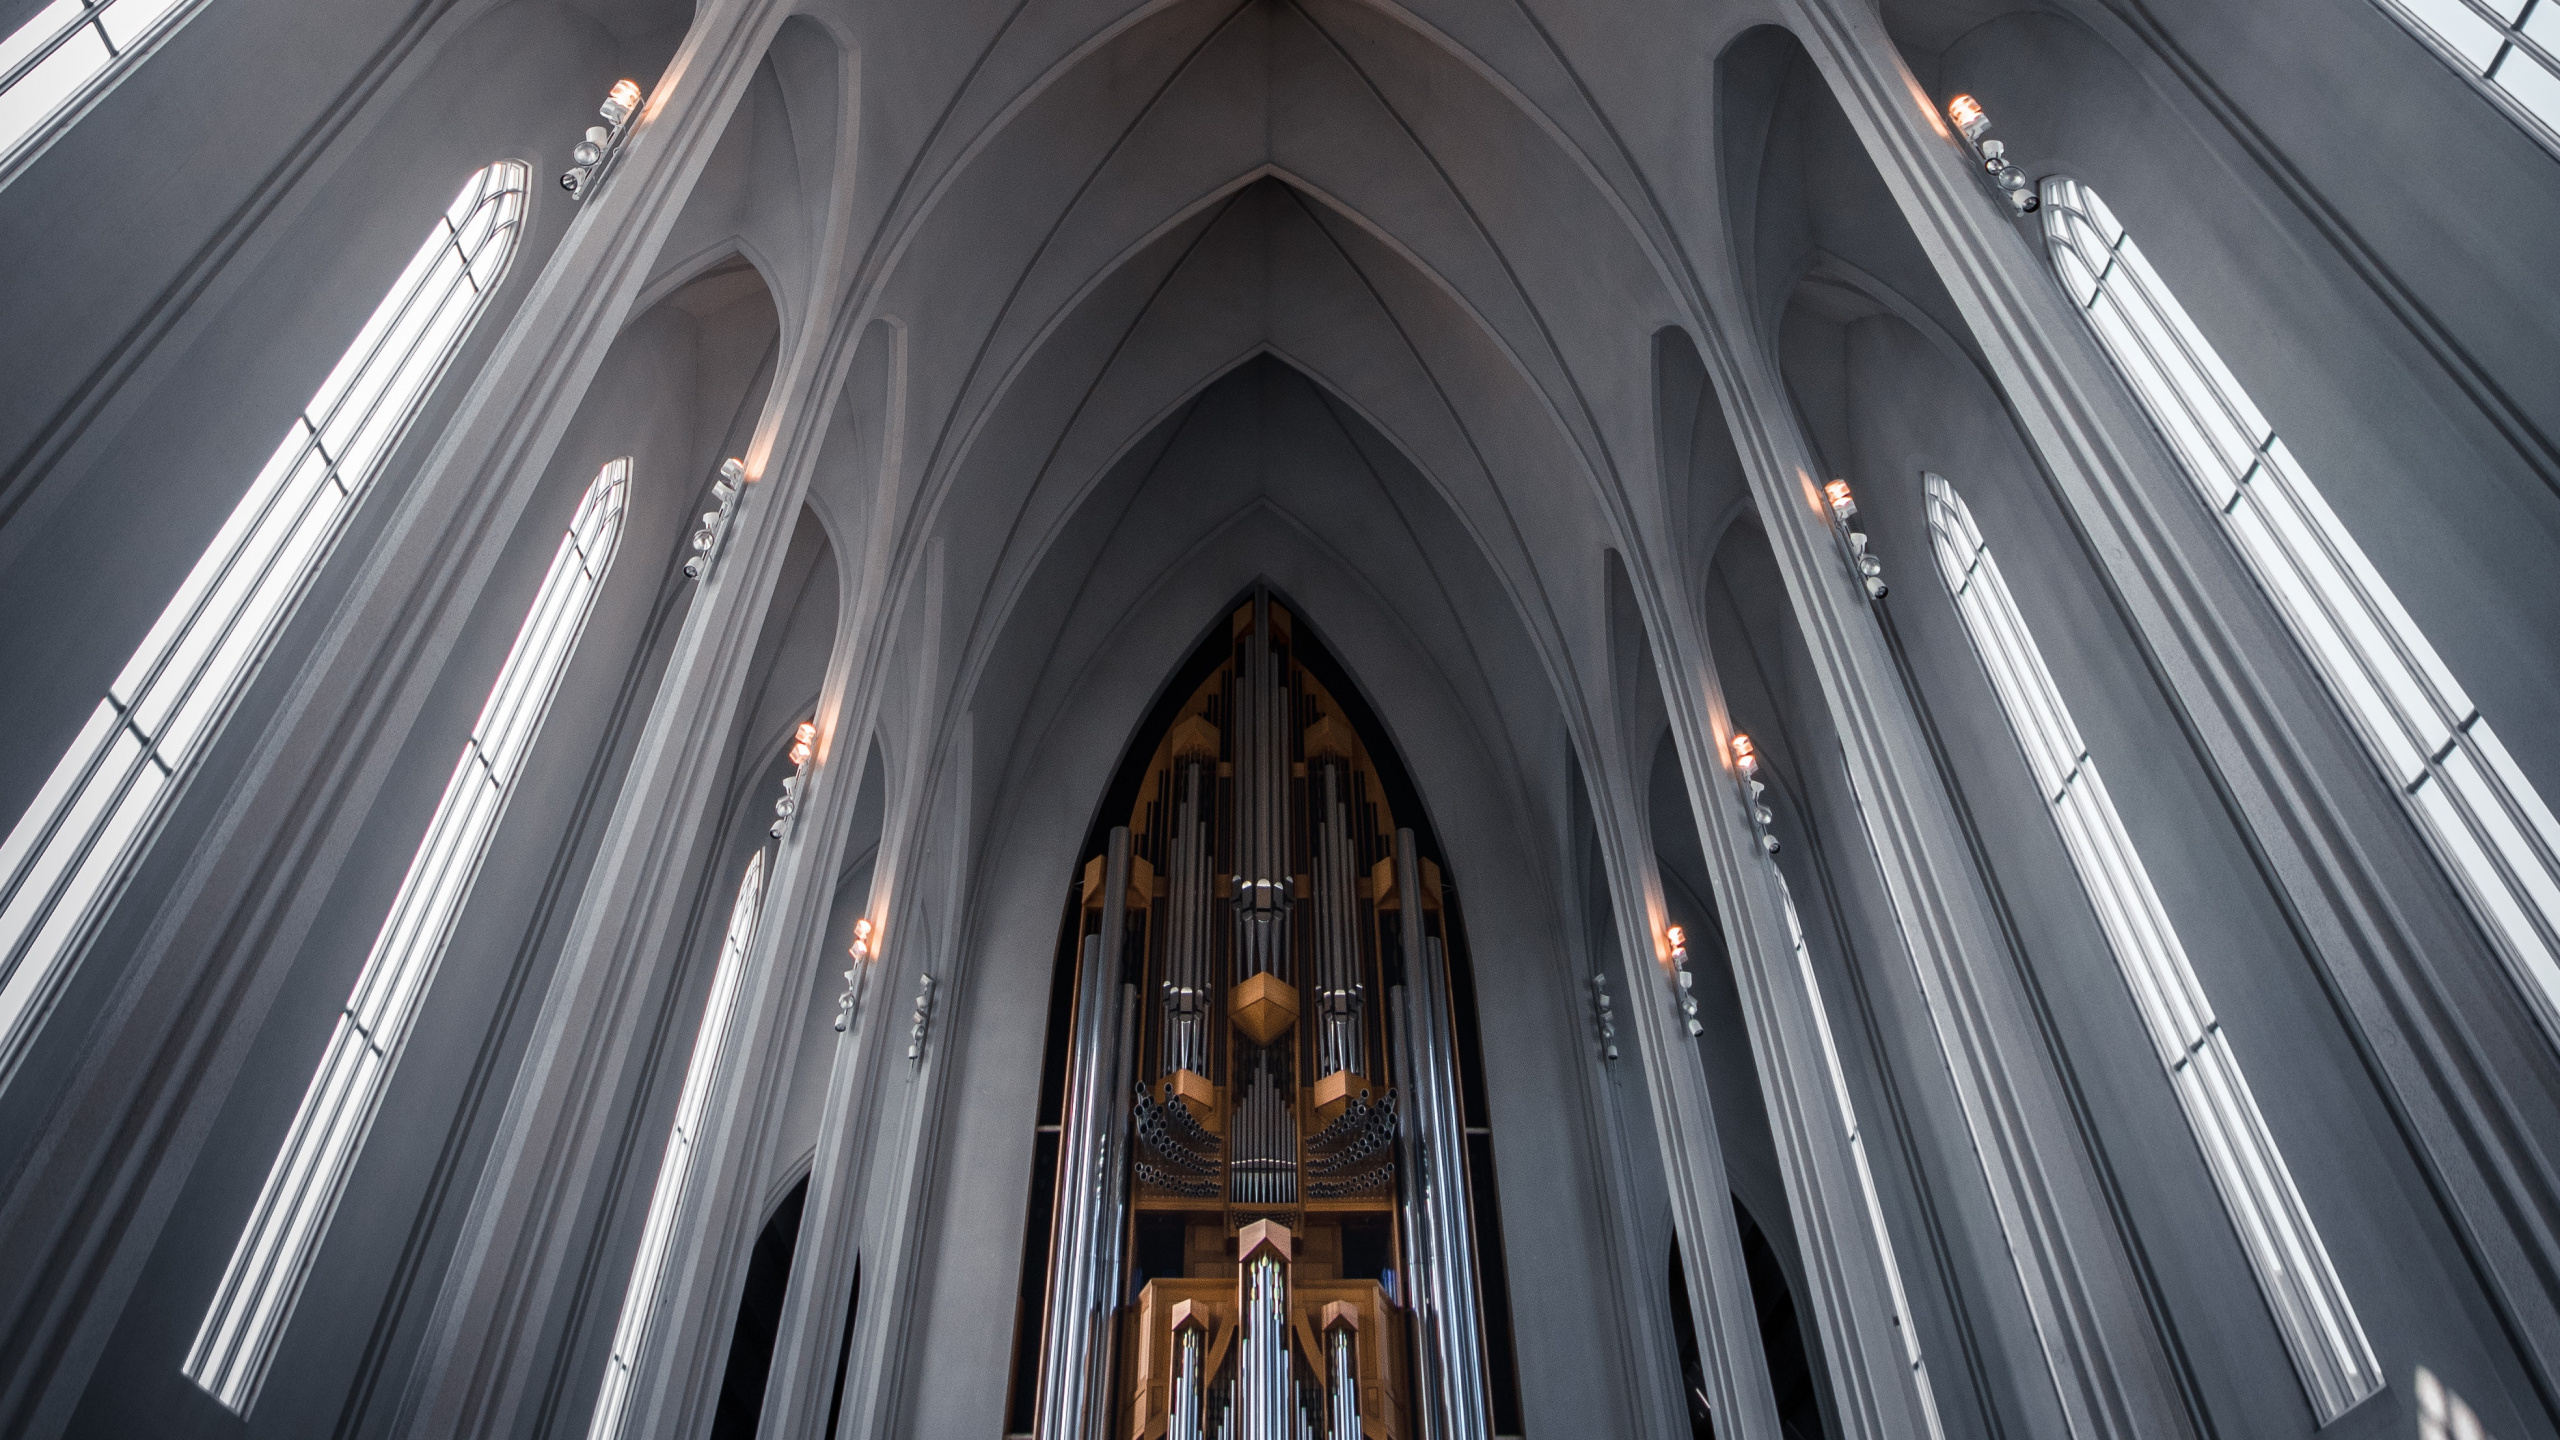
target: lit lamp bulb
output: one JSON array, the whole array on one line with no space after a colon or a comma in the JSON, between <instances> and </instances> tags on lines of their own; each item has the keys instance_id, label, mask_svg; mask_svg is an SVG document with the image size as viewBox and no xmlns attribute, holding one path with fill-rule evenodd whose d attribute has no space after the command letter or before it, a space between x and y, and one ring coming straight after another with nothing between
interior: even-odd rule
<instances>
[{"instance_id":1,"label":"lit lamp bulb","mask_svg":"<svg viewBox=\"0 0 2560 1440\"><path fill-rule=\"evenodd\" d=\"M1968 141L1977 141L1991 127L1986 112L1978 100L1968 94L1959 94L1948 102L1947 113L1950 120Z\"/></svg>"},{"instance_id":2,"label":"lit lamp bulb","mask_svg":"<svg viewBox=\"0 0 2560 1440\"><path fill-rule=\"evenodd\" d=\"M1738 770L1747 777L1755 775L1759 765L1751 738L1745 733L1738 732L1732 737L1731 746Z\"/></svg>"},{"instance_id":3,"label":"lit lamp bulb","mask_svg":"<svg viewBox=\"0 0 2560 1440\"><path fill-rule=\"evenodd\" d=\"M626 78L615 82L598 113L612 125L619 126L635 113L641 100L641 90L636 81Z\"/></svg>"},{"instance_id":4,"label":"lit lamp bulb","mask_svg":"<svg viewBox=\"0 0 2560 1440\"><path fill-rule=\"evenodd\" d=\"M788 752L788 758L794 766L806 766L812 753L817 731L813 722L802 722L796 728L793 742Z\"/></svg>"},{"instance_id":5,"label":"lit lamp bulb","mask_svg":"<svg viewBox=\"0 0 2560 1440\"><path fill-rule=\"evenodd\" d=\"M866 917L858 919L854 922L852 943L849 949L850 956L858 961L867 960L871 954L871 939L874 927L871 921Z\"/></svg>"},{"instance_id":6,"label":"lit lamp bulb","mask_svg":"<svg viewBox=\"0 0 2560 1440\"><path fill-rule=\"evenodd\" d=\"M1835 512L1845 514L1854 513L1856 508L1850 487L1845 480L1834 479L1826 483L1824 490L1827 500Z\"/></svg>"}]
</instances>

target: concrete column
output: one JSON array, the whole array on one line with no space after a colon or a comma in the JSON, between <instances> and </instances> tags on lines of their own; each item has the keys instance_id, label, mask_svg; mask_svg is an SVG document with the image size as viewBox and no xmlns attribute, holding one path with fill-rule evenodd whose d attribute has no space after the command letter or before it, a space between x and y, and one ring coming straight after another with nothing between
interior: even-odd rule
<instances>
[{"instance_id":1,"label":"concrete column","mask_svg":"<svg viewBox=\"0 0 2560 1440\"><path fill-rule=\"evenodd\" d=\"M2560 1392L2560 1297L2549 1285L2560 1255L2560 1057L2519 1017L2497 959L2302 655L2055 283L2037 242L1987 193L1939 121L1939 104L1911 76L1874 11L1854 0L1788 0L1794 24L1957 307L2163 682L2193 728L2197 746L2322 964L2407 1139L2474 1255L2474 1270L2545 1394Z\"/></svg>"},{"instance_id":2,"label":"concrete column","mask_svg":"<svg viewBox=\"0 0 2560 1440\"><path fill-rule=\"evenodd\" d=\"M1632 757L1613 767L1592 766L1594 819L1609 872L1621 948L1630 960L1626 1023L1635 1032L1676 1233L1679 1239L1708 1398L1719 1435L1746 1440L1777 1440L1780 1429L1711 1096L1685 1024L1659 919L1665 911L1658 868L1644 830Z\"/></svg>"},{"instance_id":3,"label":"concrete column","mask_svg":"<svg viewBox=\"0 0 2560 1440\"><path fill-rule=\"evenodd\" d=\"M1807 444L1771 355L1713 330L1700 346L1727 412L1749 483L1838 731L1885 881L1911 953L2021 1289L2055 1383L2061 1421L2075 1438L2192 1435L2194 1427L2092 1151L2020 967L2009 946L1863 588L1851 575L1832 532ZM1675 656L1689 670L1668 698L1710 856L1731 846L1731 805L1700 789L1729 783L1705 701L1704 647L1689 642ZM1774 897L1756 876L1728 904L1744 928L1736 953L1747 1007L1783 1004L1771 957ZM1845 1155L1809 1116L1779 1144L1809 1147L1790 1161L1790 1183L1821 1187L1805 1199L1826 1215ZM1801 1055L1775 1049L1763 1056L1764 1084L1784 1084L1786 1110L1805 1109ZM1843 1287L1817 1303L1844 1323L1872 1280L1839 1269L1827 1283ZM1880 1382L1861 1340L1854 1370ZM1927 558L1884 557L1906 577ZM1809 1274L1843 1259L1807 1254ZM1883 1407L1890 1389L1854 1400ZM1685 598L1672 613L1695 617Z\"/></svg>"},{"instance_id":4,"label":"concrete column","mask_svg":"<svg viewBox=\"0 0 2560 1440\"><path fill-rule=\"evenodd\" d=\"M1648 609L1663 621L1658 671L1760 1078L1762 1095L1801 1249L1810 1309L1824 1348L1844 1440L1882 1440L1931 1434L1931 1424L1894 1320L1887 1260L1877 1245L1819 1035L1819 1001L1803 984L1768 855L1760 846L1728 744L1733 729L1692 599L1664 586Z\"/></svg>"},{"instance_id":5,"label":"concrete column","mask_svg":"<svg viewBox=\"0 0 2560 1440\"><path fill-rule=\"evenodd\" d=\"M0 1431L49 1434L66 1423L313 916L429 690L757 65L783 12L775 0L707 0L693 31L665 71L612 181L584 205L416 478L384 501L398 508L131 964L44 1137L0 1204L0 1226L48 1264L7 1269L0 1287Z\"/></svg>"}]
</instances>

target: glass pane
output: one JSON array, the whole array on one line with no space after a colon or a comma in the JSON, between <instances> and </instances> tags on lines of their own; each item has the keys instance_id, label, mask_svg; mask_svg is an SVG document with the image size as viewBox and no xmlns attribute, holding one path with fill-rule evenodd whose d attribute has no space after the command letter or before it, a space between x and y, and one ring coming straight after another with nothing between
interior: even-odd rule
<instances>
[{"instance_id":1,"label":"glass pane","mask_svg":"<svg viewBox=\"0 0 2560 1440\"><path fill-rule=\"evenodd\" d=\"M2469 62L2474 73L2483 73L2495 58L2504 38L2499 29L2459 0L2398 0L2403 8Z\"/></svg>"},{"instance_id":2,"label":"glass pane","mask_svg":"<svg viewBox=\"0 0 2560 1440\"><path fill-rule=\"evenodd\" d=\"M2547 124L2560 126L2560 79L2524 51L2513 48L2498 66L2493 78L2526 109ZM2555 39L2542 39L2545 49L2553 48ZM2544 29L2560 27L2560 18L2556 18L2553 26L2537 27Z\"/></svg>"},{"instance_id":3,"label":"glass pane","mask_svg":"<svg viewBox=\"0 0 2560 1440\"><path fill-rule=\"evenodd\" d=\"M129 49L155 25L177 7L184 0L115 0L102 8L100 17L115 48L120 52Z\"/></svg>"},{"instance_id":4,"label":"glass pane","mask_svg":"<svg viewBox=\"0 0 2560 1440\"><path fill-rule=\"evenodd\" d=\"M57 2L12 36L11 41L28 40L22 51L31 53L70 26L70 34L48 55L37 62L0 96L0 154L14 148L57 110L79 95L113 58L93 27L73 24L79 6Z\"/></svg>"},{"instance_id":5,"label":"glass pane","mask_svg":"<svg viewBox=\"0 0 2560 1440\"><path fill-rule=\"evenodd\" d=\"M223 1402L244 1415L278 1342L340 1189L349 1175L404 1041L415 1022L504 807L511 768L494 764L476 740L465 745L347 1003L339 1038L321 1064L204 1324L186 1372ZM596 591L597 580L565 539L501 670L483 718L512 691L526 697L507 711L515 744L530 746L554 683ZM603 565L618 538L620 504L598 507L599 499L617 499L629 466L626 459L609 465L590 487L579 514L603 522L594 543ZM362 1065L345 1064L347 1047L361 1051Z\"/></svg>"},{"instance_id":6,"label":"glass pane","mask_svg":"<svg viewBox=\"0 0 2560 1440\"><path fill-rule=\"evenodd\" d=\"M71 966L92 903L114 890L188 766L212 736L344 528L350 491L368 476L332 476L309 414L346 401L339 437L354 443L368 464L411 413L477 311L478 298L444 243L447 227L442 218L302 417L297 417L118 673L109 696L0 849L0 988L22 979L42 994L54 969ZM503 161L471 176L454 203L519 213L526 167ZM23 1038L14 1027L44 1009L40 1000L0 1011L0 1087ZM178 0L118 0L114 11L132 34L174 12ZM491 229L484 257L503 265L517 235L512 223ZM0 112L25 102L59 54L0 99ZM0 53L32 61L35 31L22 29L0 45ZM62 55L105 54L94 27L79 31ZM73 4L56 4L32 24L78 18ZM441 287L420 295L435 279L439 257L445 257ZM41 954L33 970L23 970L20 959ZM382 417L366 429L358 411Z\"/></svg>"}]
</instances>

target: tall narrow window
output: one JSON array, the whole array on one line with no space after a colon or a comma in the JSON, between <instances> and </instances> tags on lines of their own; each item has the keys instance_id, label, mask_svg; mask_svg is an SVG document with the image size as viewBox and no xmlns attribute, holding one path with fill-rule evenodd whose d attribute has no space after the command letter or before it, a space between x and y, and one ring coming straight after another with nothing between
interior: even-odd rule
<instances>
[{"instance_id":1,"label":"tall narrow window","mask_svg":"<svg viewBox=\"0 0 2560 1440\"><path fill-rule=\"evenodd\" d=\"M19 150L42 142L38 132L56 128L48 122L71 120L167 32L202 7L197 0L52 0L0 42L0 176L9 175L21 158Z\"/></svg>"},{"instance_id":2,"label":"tall narrow window","mask_svg":"<svg viewBox=\"0 0 2560 1440\"><path fill-rule=\"evenodd\" d=\"M253 482L0 848L0 1088L5 1088L103 916L187 778L496 283L515 249L524 204L528 167L512 161L490 165L471 177Z\"/></svg>"},{"instance_id":3,"label":"tall narrow window","mask_svg":"<svg viewBox=\"0 0 2560 1440\"><path fill-rule=\"evenodd\" d=\"M611 461L588 488L487 699L340 1018L185 1362L185 1373L229 1408L245 1416L253 1405L299 1293L498 822L608 569L621 530L630 461Z\"/></svg>"},{"instance_id":4,"label":"tall narrow window","mask_svg":"<svg viewBox=\"0 0 2560 1440\"><path fill-rule=\"evenodd\" d=\"M2560 4L2552 0L2379 0L2386 10L2411 27L2445 59L2550 146L2560 147Z\"/></svg>"},{"instance_id":5,"label":"tall narrow window","mask_svg":"<svg viewBox=\"0 0 2560 1440\"><path fill-rule=\"evenodd\" d=\"M1944 1440L1924 1355L1911 1320L1910 1308L1859 1122L1827 1016L1827 1010L1789 886L1779 874L1778 884L1796 963L1809 998L1833 1096L1849 1138L1851 1152L1873 1236L1884 1265L1893 1313L1890 1317L1904 1349L1931 1440Z\"/></svg>"},{"instance_id":6,"label":"tall narrow window","mask_svg":"<svg viewBox=\"0 0 2560 1440\"><path fill-rule=\"evenodd\" d=\"M2326 1425L2382 1386L2375 1356L2213 1009L2032 637L1966 505L1947 480L1930 474L1925 479L1929 529L1941 574L2053 817L2271 1308L2320 1423Z\"/></svg>"},{"instance_id":7,"label":"tall narrow window","mask_svg":"<svg viewBox=\"0 0 2560 1440\"><path fill-rule=\"evenodd\" d=\"M2043 184L2048 249L2067 289L2180 457L2189 475L2338 698L2377 761L2406 798L2424 833L2555 1033L2560 1035L2560 822L2273 430L2096 193L2075 181L2054 177Z\"/></svg>"},{"instance_id":8,"label":"tall narrow window","mask_svg":"<svg viewBox=\"0 0 2560 1440\"><path fill-rule=\"evenodd\" d=\"M759 917L765 860L760 849L749 863L736 896L705 1009L686 1070L671 1131L643 1225L640 1244L614 1334L613 1345L589 1432L589 1440L618 1440L632 1393L633 1369L650 1332L663 1273L712 1086L724 1054L748 955Z\"/></svg>"}]
</instances>

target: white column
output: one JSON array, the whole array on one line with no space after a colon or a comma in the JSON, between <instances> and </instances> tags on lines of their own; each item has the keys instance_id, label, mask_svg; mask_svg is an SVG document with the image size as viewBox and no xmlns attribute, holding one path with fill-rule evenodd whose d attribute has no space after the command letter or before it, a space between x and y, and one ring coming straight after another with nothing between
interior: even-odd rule
<instances>
[{"instance_id":1,"label":"white column","mask_svg":"<svg viewBox=\"0 0 2560 1440\"><path fill-rule=\"evenodd\" d=\"M611 182L584 204L416 477L382 500L396 510L128 968L96 1042L0 1209L0 1225L30 1253L65 1257L70 1269L0 1266L0 1430L47 1434L67 1421L310 922L433 682L628 313L782 14L776 0L706 0L691 34L665 70Z\"/></svg>"},{"instance_id":2,"label":"white column","mask_svg":"<svg viewBox=\"0 0 2560 1440\"><path fill-rule=\"evenodd\" d=\"M2409 1141L2431 1171L2521 1354L2547 1390L2560 1386L2560 1297L2534 1278L2560 1272L2560 1133L2560 1098L2544 1042L2446 1018L2502 1010L2500 966L2316 679L2071 308L2032 242L1984 190L1938 122L1937 106L1903 64L1876 12L1854 0L1787 0L1792 22L1949 293L2165 684L2195 730L2198 752L2231 799L2358 1031ZM2214 100L2198 96L2196 111L2212 124Z\"/></svg>"},{"instance_id":3,"label":"white column","mask_svg":"<svg viewBox=\"0 0 2560 1440\"><path fill-rule=\"evenodd\" d=\"M2064 1422L2074 1437L2191 1435L2191 1419L2052 1050L1863 587L1850 573L1830 524L1817 473L1781 376L1760 349L1711 326L1698 337L1779 569L1869 824L1877 863L1898 916L2023 1297L2047 1359ZM1682 639L1664 681L1704 843L1731 868L1735 818L1723 743L1730 730L1707 710L1712 677L1693 599L1674 592L1653 621ZM1789 1021L1787 1044L1763 1070L1764 1091L1776 1084L1772 1119L1794 1128L1779 1144L1808 1147L1786 1161L1827 1227L1847 1193L1845 1135L1816 1117L1805 1032ZM1787 975L1782 920L1765 877L1726 876L1736 894L1721 894L1749 1009L1766 1022L1810 1018ZM1837 1254L1807 1254L1808 1276L1823 1275L1816 1313L1842 1325L1873 1309L1878 1270L1851 1277ZM1851 1380L1875 1387L1842 1408L1890 1414L1871 1335L1840 1353L1859 1357Z\"/></svg>"}]
</instances>

